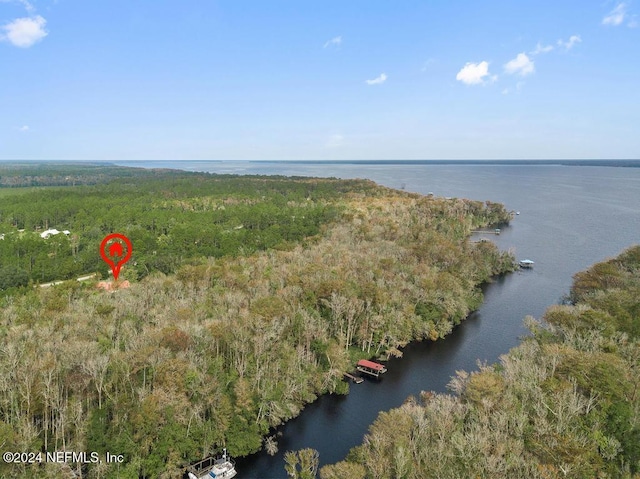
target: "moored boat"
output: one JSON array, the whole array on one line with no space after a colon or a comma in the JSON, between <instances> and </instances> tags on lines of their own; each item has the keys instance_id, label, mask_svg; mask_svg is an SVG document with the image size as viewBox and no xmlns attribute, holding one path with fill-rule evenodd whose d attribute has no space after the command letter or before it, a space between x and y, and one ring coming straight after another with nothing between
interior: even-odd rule
<instances>
[{"instance_id":1,"label":"moored boat","mask_svg":"<svg viewBox=\"0 0 640 479\"><path fill-rule=\"evenodd\" d=\"M381 374L386 373L387 369L384 365L371 361L365 359L358 361L356 369L361 372L377 378Z\"/></svg>"},{"instance_id":2,"label":"moored boat","mask_svg":"<svg viewBox=\"0 0 640 479\"><path fill-rule=\"evenodd\" d=\"M524 259L519 262L519 266L522 268L524 268L528 269L533 268L534 263L535 265L534 261L528 259Z\"/></svg>"},{"instance_id":3,"label":"moored boat","mask_svg":"<svg viewBox=\"0 0 640 479\"><path fill-rule=\"evenodd\" d=\"M235 463L227 453L226 448L225 448L221 457L218 458L210 457L199 462L193 465L188 468L188 475L189 479L230 479L236 476Z\"/></svg>"}]
</instances>

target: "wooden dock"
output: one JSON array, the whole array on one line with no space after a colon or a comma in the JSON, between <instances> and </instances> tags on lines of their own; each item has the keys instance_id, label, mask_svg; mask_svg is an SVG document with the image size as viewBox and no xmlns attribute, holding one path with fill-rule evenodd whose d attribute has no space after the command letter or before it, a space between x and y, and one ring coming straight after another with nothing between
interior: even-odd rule
<instances>
[{"instance_id":1,"label":"wooden dock","mask_svg":"<svg viewBox=\"0 0 640 479\"><path fill-rule=\"evenodd\" d=\"M349 373L344 373L344 376L352 380L354 383L359 384L365 381L364 380L364 379L360 377L357 377Z\"/></svg>"},{"instance_id":2,"label":"wooden dock","mask_svg":"<svg viewBox=\"0 0 640 479\"><path fill-rule=\"evenodd\" d=\"M501 233L501 229L497 228L493 230L474 230L470 233L477 234L489 234L500 235Z\"/></svg>"}]
</instances>

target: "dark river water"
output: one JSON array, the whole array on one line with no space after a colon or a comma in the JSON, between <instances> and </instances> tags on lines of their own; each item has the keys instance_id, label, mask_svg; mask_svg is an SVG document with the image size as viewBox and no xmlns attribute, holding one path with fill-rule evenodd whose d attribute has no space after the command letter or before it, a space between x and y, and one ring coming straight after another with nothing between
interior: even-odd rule
<instances>
[{"instance_id":1,"label":"dark river water","mask_svg":"<svg viewBox=\"0 0 640 479\"><path fill-rule=\"evenodd\" d=\"M523 326L523 317L530 315L539 318L548 306L559 302L570 287L573 274L640 242L640 168L533 165L377 165L323 164L171 162L144 166L160 166L220 173L296 175L370 179L387 186L425 194L502 202L508 209L521 212L499 236L485 235L502 249L513 250L517 258L535 260L535 269L518 271L485 286L485 303L444 340L411 344L404 349L404 357L387 362L388 370L381 381L350 385L348 396L325 396L305 408L301 415L280 428L279 453L272 457L263 452L237 461L238 478L286 478L283 455L288 450L296 450L309 447L319 451L321 465L342 461L351 448L359 444L379 412L399 406L410 395L418 395L423 390L445 392L447 384L457 370L474 370L478 361L494 362L518 343L527 332Z\"/></svg>"}]
</instances>

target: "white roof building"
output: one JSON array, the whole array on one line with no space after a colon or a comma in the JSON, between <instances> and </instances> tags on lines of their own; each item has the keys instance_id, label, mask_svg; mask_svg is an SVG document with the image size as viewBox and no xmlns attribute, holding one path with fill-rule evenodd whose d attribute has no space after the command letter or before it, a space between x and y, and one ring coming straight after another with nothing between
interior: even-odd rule
<instances>
[{"instance_id":1,"label":"white roof building","mask_svg":"<svg viewBox=\"0 0 640 479\"><path fill-rule=\"evenodd\" d=\"M44 231L39 235L43 238L46 239L53 235L57 235L61 233L62 233L68 236L71 232L68 230L63 230L62 232L56 229L49 229Z\"/></svg>"}]
</instances>

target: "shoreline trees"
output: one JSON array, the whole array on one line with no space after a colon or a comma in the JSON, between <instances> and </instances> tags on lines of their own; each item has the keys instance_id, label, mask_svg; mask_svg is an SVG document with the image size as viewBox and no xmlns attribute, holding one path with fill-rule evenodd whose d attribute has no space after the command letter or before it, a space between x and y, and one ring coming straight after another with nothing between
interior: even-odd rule
<instances>
[{"instance_id":1,"label":"shoreline trees","mask_svg":"<svg viewBox=\"0 0 640 479\"><path fill-rule=\"evenodd\" d=\"M84 233L100 241L103 230L120 224L133 241L138 266L130 288L107 293L72 280L48 289L28 289L0 297L0 441L34 451L62 448L124 454L126 461L116 470L114 466L78 465L85 477L179 477L185 464L208 455L212 446L226 446L235 457L259 450L270 428L290 419L320 394L345 392L349 386L341 378L356 357L394 353L411 340L444 338L481 300L480 284L514 267L512 257L489 243L469 243L470 230L510 216L503 207L461 199L429 198L383 188L367 181L167 175L142 181L125 196L130 204L148 208L137 217L117 208L106 218L88 209ZM50 193L52 204L72 213L78 200L88 207L94 192L120 194L126 182ZM180 243L186 252L171 265L175 273L151 262L154 247ZM230 253L219 257L202 252L246 231L252 232ZM0 474L31 478L38 467L0 465ZM279 205L279 212L296 212L289 226L270 219L270 205ZM212 219L191 228L181 227L183 217L204 218ZM234 211L251 219L239 227Z\"/></svg>"},{"instance_id":2,"label":"shoreline trees","mask_svg":"<svg viewBox=\"0 0 640 479\"><path fill-rule=\"evenodd\" d=\"M402 477L410 479L476 477L542 478L640 477L640 302L640 246L635 246L613 259L599 263L575 275L570 297L572 304L550 307L544 315L544 323L528 317L526 321L533 335L501 358L499 364L483 365L473 373L459 372L449 385L454 395L424 393L419 400L412 398L401 407L381 414L371 427L362 444L352 450L345 461L323 467L320 472L321 479L344 477L356 479Z\"/></svg>"}]
</instances>

